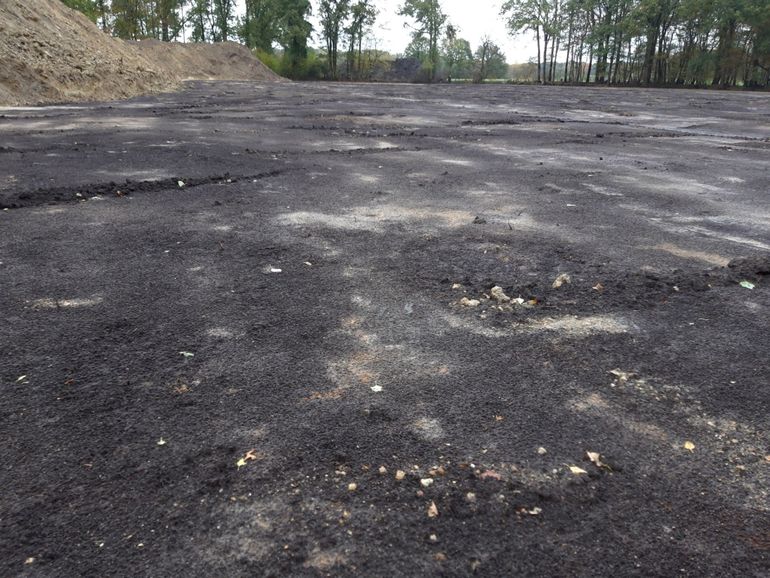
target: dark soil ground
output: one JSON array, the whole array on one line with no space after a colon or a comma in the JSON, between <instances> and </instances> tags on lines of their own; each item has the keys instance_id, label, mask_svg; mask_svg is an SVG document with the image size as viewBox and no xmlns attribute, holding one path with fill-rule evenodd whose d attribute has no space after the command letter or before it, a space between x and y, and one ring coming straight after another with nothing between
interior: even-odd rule
<instances>
[{"instance_id":1,"label":"dark soil ground","mask_svg":"<svg viewBox=\"0 0 770 578\"><path fill-rule=\"evenodd\" d=\"M111 104L0 110L0 369L0 576L392 576L443 575L769 576L770 560L769 316L770 312L770 95L721 92L514 87L195 83L181 93ZM490 292L497 284L516 302L498 304ZM564 272L572 281L554 289L553 281Z\"/></svg>"}]
</instances>

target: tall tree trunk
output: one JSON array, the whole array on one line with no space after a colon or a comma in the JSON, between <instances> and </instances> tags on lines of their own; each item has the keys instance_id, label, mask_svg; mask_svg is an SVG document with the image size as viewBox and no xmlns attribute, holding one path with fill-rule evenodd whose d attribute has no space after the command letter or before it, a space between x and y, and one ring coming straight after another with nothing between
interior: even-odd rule
<instances>
[{"instance_id":1,"label":"tall tree trunk","mask_svg":"<svg viewBox=\"0 0 770 578\"><path fill-rule=\"evenodd\" d=\"M586 76L586 84L590 83L590 80L593 62L594 54L593 47L591 44L589 47L589 58Z\"/></svg>"},{"instance_id":2,"label":"tall tree trunk","mask_svg":"<svg viewBox=\"0 0 770 578\"><path fill-rule=\"evenodd\" d=\"M540 28L538 25L536 28L537 54L537 83L540 84L541 82L541 55L540 32Z\"/></svg>"}]
</instances>

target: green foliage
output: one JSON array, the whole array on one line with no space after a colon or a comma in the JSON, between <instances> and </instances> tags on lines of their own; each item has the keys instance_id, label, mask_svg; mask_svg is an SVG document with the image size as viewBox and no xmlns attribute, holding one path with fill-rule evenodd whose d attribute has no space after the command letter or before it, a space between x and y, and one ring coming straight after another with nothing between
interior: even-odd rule
<instances>
[{"instance_id":1,"label":"green foliage","mask_svg":"<svg viewBox=\"0 0 770 578\"><path fill-rule=\"evenodd\" d=\"M255 56L264 64L274 72L281 75L281 56L276 54L274 51L267 52L258 48L254 50Z\"/></svg>"},{"instance_id":2,"label":"green foliage","mask_svg":"<svg viewBox=\"0 0 770 578\"><path fill-rule=\"evenodd\" d=\"M96 23L99 16L99 12L97 2L94 0L61 0L65 5L81 12L94 22Z\"/></svg>"},{"instance_id":3,"label":"green foliage","mask_svg":"<svg viewBox=\"0 0 770 578\"><path fill-rule=\"evenodd\" d=\"M439 44L447 17L441 7L439 0L405 0L399 11L399 15L406 16L413 21L412 30L413 44L424 40L427 44L427 54L423 61L423 65L427 71L429 81L434 80L439 70Z\"/></svg>"},{"instance_id":4,"label":"green foliage","mask_svg":"<svg viewBox=\"0 0 770 578\"><path fill-rule=\"evenodd\" d=\"M305 75L308 64L308 50L307 41L312 31L312 26L307 19L311 12L311 5L309 0L278 0L279 16L277 21L278 33L278 41L284 49L282 68L284 75L290 78L300 78Z\"/></svg>"},{"instance_id":5,"label":"green foliage","mask_svg":"<svg viewBox=\"0 0 770 578\"><path fill-rule=\"evenodd\" d=\"M242 42L252 49L258 49L264 53L273 53L275 44L279 36L280 0L245 0L245 12L238 25L238 33Z\"/></svg>"},{"instance_id":6,"label":"green foliage","mask_svg":"<svg viewBox=\"0 0 770 578\"><path fill-rule=\"evenodd\" d=\"M536 37L538 51L536 69L538 82L554 81L612 83L740 86L770 86L770 5L767 0L505 0L501 13L506 19L511 34L530 33ZM560 57L565 64L556 65Z\"/></svg>"},{"instance_id":7,"label":"green foliage","mask_svg":"<svg viewBox=\"0 0 770 578\"><path fill-rule=\"evenodd\" d=\"M351 7L350 0L321 0L319 4L319 14L321 25L321 35L326 44L328 76L331 79L336 79L338 74L338 53L340 40L340 36L343 31L344 23L349 16Z\"/></svg>"},{"instance_id":8,"label":"green foliage","mask_svg":"<svg viewBox=\"0 0 770 578\"><path fill-rule=\"evenodd\" d=\"M473 81L479 83L491 78L496 79L506 78L508 71L508 67L504 55L499 46L492 42L489 38L485 38L477 49L474 55L474 70Z\"/></svg>"},{"instance_id":9,"label":"green foliage","mask_svg":"<svg viewBox=\"0 0 770 578\"><path fill-rule=\"evenodd\" d=\"M444 63L444 75L448 79L467 79L472 77L474 64L473 55L470 44L467 40L448 35L443 44L442 49L442 55Z\"/></svg>"},{"instance_id":10,"label":"green foliage","mask_svg":"<svg viewBox=\"0 0 770 578\"><path fill-rule=\"evenodd\" d=\"M349 19L344 31L347 37L348 52L346 62L346 73L348 79L362 79L369 64L369 60L363 49L363 40L366 33L375 23L378 13L376 7L368 0L357 0L351 6Z\"/></svg>"}]
</instances>

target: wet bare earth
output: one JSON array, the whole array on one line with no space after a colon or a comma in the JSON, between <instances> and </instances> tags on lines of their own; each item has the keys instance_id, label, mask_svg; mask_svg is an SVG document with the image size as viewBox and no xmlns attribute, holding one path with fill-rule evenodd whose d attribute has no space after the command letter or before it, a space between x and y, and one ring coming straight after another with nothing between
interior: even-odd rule
<instances>
[{"instance_id":1,"label":"wet bare earth","mask_svg":"<svg viewBox=\"0 0 770 578\"><path fill-rule=\"evenodd\" d=\"M521 575L767 576L770 565L770 453L768 387L770 380L770 95L726 92L516 87L196 83L183 92L117 103L0 110L0 574L4 576L504 576Z\"/></svg>"}]
</instances>

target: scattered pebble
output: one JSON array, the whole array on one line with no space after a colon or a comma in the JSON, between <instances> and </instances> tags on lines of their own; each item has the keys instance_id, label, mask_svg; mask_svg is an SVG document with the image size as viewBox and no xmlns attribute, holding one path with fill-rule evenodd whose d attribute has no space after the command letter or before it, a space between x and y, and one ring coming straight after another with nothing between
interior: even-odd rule
<instances>
[{"instance_id":1,"label":"scattered pebble","mask_svg":"<svg viewBox=\"0 0 770 578\"><path fill-rule=\"evenodd\" d=\"M166 445L167 442L161 437L157 442L157 445L160 446Z\"/></svg>"},{"instance_id":2,"label":"scattered pebble","mask_svg":"<svg viewBox=\"0 0 770 578\"><path fill-rule=\"evenodd\" d=\"M387 468L384 466L380 466L379 471L378 469L379 474L383 475L387 474Z\"/></svg>"},{"instance_id":3,"label":"scattered pebble","mask_svg":"<svg viewBox=\"0 0 770 578\"><path fill-rule=\"evenodd\" d=\"M378 385L375 385L370 388L372 391L378 393L378 392L382 392L383 390L382 386Z\"/></svg>"},{"instance_id":4,"label":"scattered pebble","mask_svg":"<svg viewBox=\"0 0 770 578\"><path fill-rule=\"evenodd\" d=\"M357 490L357 484L355 483L349 483L347 489L349 490L347 491L353 492Z\"/></svg>"},{"instance_id":5,"label":"scattered pebble","mask_svg":"<svg viewBox=\"0 0 770 578\"><path fill-rule=\"evenodd\" d=\"M539 514L542 513L542 509L538 507L534 507L531 509L527 509L526 507L522 507L517 510L517 513L522 514L526 514L534 516Z\"/></svg>"},{"instance_id":6,"label":"scattered pebble","mask_svg":"<svg viewBox=\"0 0 770 578\"><path fill-rule=\"evenodd\" d=\"M459 283L455 283L452 285L452 289L454 290L458 290L463 289L463 285Z\"/></svg>"},{"instance_id":7,"label":"scattered pebble","mask_svg":"<svg viewBox=\"0 0 770 578\"><path fill-rule=\"evenodd\" d=\"M475 307L479 305L480 305L480 301L476 299L468 299L467 297L463 297L460 301L460 305L467 307Z\"/></svg>"},{"instance_id":8,"label":"scattered pebble","mask_svg":"<svg viewBox=\"0 0 770 578\"><path fill-rule=\"evenodd\" d=\"M476 501L476 494L473 492L468 492L466 495L466 501L470 503L475 503Z\"/></svg>"},{"instance_id":9,"label":"scattered pebble","mask_svg":"<svg viewBox=\"0 0 770 578\"><path fill-rule=\"evenodd\" d=\"M425 488L429 487L434 483L434 479L432 478L422 478L420 481L421 485Z\"/></svg>"},{"instance_id":10,"label":"scattered pebble","mask_svg":"<svg viewBox=\"0 0 770 578\"><path fill-rule=\"evenodd\" d=\"M405 478L406 474L403 470L397 470L395 474L395 479L399 481L403 480Z\"/></svg>"},{"instance_id":11,"label":"scattered pebble","mask_svg":"<svg viewBox=\"0 0 770 578\"><path fill-rule=\"evenodd\" d=\"M552 285L553 288L556 289L566 284L571 284L571 279L570 275L566 273L562 273L555 279Z\"/></svg>"},{"instance_id":12,"label":"scattered pebble","mask_svg":"<svg viewBox=\"0 0 770 578\"><path fill-rule=\"evenodd\" d=\"M493 470L487 470L482 473L478 476L482 479L487 479L502 480L502 476L497 472Z\"/></svg>"},{"instance_id":13,"label":"scattered pebble","mask_svg":"<svg viewBox=\"0 0 770 578\"><path fill-rule=\"evenodd\" d=\"M499 286L494 286L490 291L491 297L497 301L501 303L506 303L511 301L511 298L505 294L504 290Z\"/></svg>"},{"instance_id":14,"label":"scattered pebble","mask_svg":"<svg viewBox=\"0 0 770 578\"><path fill-rule=\"evenodd\" d=\"M447 560L447 558L446 554L445 554L441 552L434 554L434 560L438 562L443 562Z\"/></svg>"},{"instance_id":15,"label":"scattered pebble","mask_svg":"<svg viewBox=\"0 0 770 578\"><path fill-rule=\"evenodd\" d=\"M541 446L542 447L538 447L537 452L539 455L543 455L547 454L547 449Z\"/></svg>"}]
</instances>

